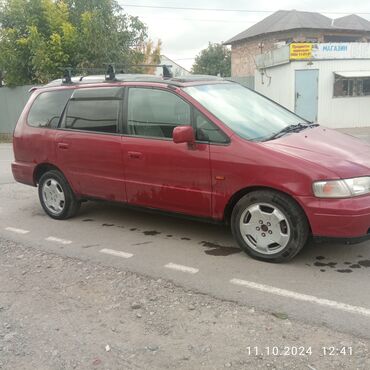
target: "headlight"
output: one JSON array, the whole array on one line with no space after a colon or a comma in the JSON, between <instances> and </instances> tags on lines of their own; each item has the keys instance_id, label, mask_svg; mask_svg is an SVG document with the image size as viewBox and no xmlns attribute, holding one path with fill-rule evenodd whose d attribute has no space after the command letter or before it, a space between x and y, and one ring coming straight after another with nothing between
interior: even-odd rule
<instances>
[{"instance_id":1,"label":"headlight","mask_svg":"<svg viewBox=\"0 0 370 370\"><path fill-rule=\"evenodd\" d=\"M313 183L313 192L316 197L325 198L345 198L357 196L366 194L370 193L370 177L358 177L360 178L355 178L340 180L319 181Z\"/></svg>"}]
</instances>

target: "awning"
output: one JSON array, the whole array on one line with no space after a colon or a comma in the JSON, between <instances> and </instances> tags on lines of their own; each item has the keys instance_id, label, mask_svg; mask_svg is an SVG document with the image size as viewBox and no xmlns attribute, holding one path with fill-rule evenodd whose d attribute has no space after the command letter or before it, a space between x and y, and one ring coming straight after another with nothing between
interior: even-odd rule
<instances>
[{"instance_id":1,"label":"awning","mask_svg":"<svg viewBox=\"0 0 370 370\"><path fill-rule=\"evenodd\" d=\"M369 77L370 79L370 71L347 71L343 72L333 72L337 75L346 78L364 78Z\"/></svg>"}]
</instances>

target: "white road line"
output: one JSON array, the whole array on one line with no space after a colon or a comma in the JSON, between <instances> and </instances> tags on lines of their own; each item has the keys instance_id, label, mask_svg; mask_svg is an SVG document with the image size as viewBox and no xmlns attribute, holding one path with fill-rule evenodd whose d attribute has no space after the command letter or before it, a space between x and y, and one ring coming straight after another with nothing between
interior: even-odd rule
<instances>
[{"instance_id":1,"label":"white road line","mask_svg":"<svg viewBox=\"0 0 370 370\"><path fill-rule=\"evenodd\" d=\"M277 295L302 301L304 301L345 311L347 312L359 314L370 317L370 309L364 307L358 306L354 306L347 304L331 300L320 298L313 296L299 293L266 285L239 279L231 279L230 283L237 285L243 286L260 291Z\"/></svg>"},{"instance_id":2,"label":"white road line","mask_svg":"<svg viewBox=\"0 0 370 370\"><path fill-rule=\"evenodd\" d=\"M30 231L22 229L10 227L6 227L5 230L20 234L26 234L30 232Z\"/></svg>"},{"instance_id":3,"label":"white road line","mask_svg":"<svg viewBox=\"0 0 370 370\"><path fill-rule=\"evenodd\" d=\"M68 244L72 244L72 241L59 238L51 236L50 236L46 238L45 239L45 240L54 242L66 245Z\"/></svg>"},{"instance_id":4,"label":"white road line","mask_svg":"<svg viewBox=\"0 0 370 370\"><path fill-rule=\"evenodd\" d=\"M133 257L133 254L120 251L109 249L101 249L100 252L103 253L119 257L126 258L126 259L129 258Z\"/></svg>"},{"instance_id":5,"label":"white road line","mask_svg":"<svg viewBox=\"0 0 370 370\"><path fill-rule=\"evenodd\" d=\"M176 270L193 274L197 273L200 270L195 268L182 265L176 264L175 264L171 262L164 266L165 267L171 269Z\"/></svg>"}]
</instances>

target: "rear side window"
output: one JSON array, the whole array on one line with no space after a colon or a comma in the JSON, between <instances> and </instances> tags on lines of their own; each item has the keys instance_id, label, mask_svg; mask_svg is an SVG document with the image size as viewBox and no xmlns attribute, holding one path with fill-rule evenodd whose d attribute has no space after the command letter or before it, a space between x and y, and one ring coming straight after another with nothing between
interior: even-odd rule
<instances>
[{"instance_id":1,"label":"rear side window","mask_svg":"<svg viewBox=\"0 0 370 370\"><path fill-rule=\"evenodd\" d=\"M46 127L57 128L60 118L67 103L73 92L73 90L61 90L59 91L53 91L41 93L36 99L33 104L30 110L27 121L30 126L37 127Z\"/></svg>"},{"instance_id":2,"label":"rear side window","mask_svg":"<svg viewBox=\"0 0 370 370\"><path fill-rule=\"evenodd\" d=\"M66 112L65 119L65 128L70 129L95 132L110 133L118 133L118 126L120 110L120 106L122 105L122 88L100 88L98 89L86 89L76 90L72 98L69 102Z\"/></svg>"},{"instance_id":3,"label":"rear side window","mask_svg":"<svg viewBox=\"0 0 370 370\"><path fill-rule=\"evenodd\" d=\"M118 133L118 118L120 102L119 100L76 100L72 100L68 107L66 118L66 128L71 129L89 131L97 132L114 133Z\"/></svg>"}]
</instances>

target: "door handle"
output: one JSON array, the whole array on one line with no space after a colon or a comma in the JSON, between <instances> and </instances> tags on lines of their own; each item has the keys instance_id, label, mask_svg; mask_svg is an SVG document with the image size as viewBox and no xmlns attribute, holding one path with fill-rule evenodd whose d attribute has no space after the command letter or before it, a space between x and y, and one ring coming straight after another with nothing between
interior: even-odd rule
<instances>
[{"instance_id":1,"label":"door handle","mask_svg":"<svg viewBox=\"0 0 370 370\"><path fill-rule=\"evenodd\" d=\"M133 152L129 151L128 154L128 158L131 159L141 159L143 158L143 154L140 152Z\"/></svg>"},{"instance_id":2,"label":"door handle","mask_svg":"<svg viewBox=\"0 0 370 370\"><path fill-rule=\"evenodd\" d=\"M66 143L58 143L58 148L61 149L68 149L69 147L70 146Z\"/></svg>"}]
</instances>

